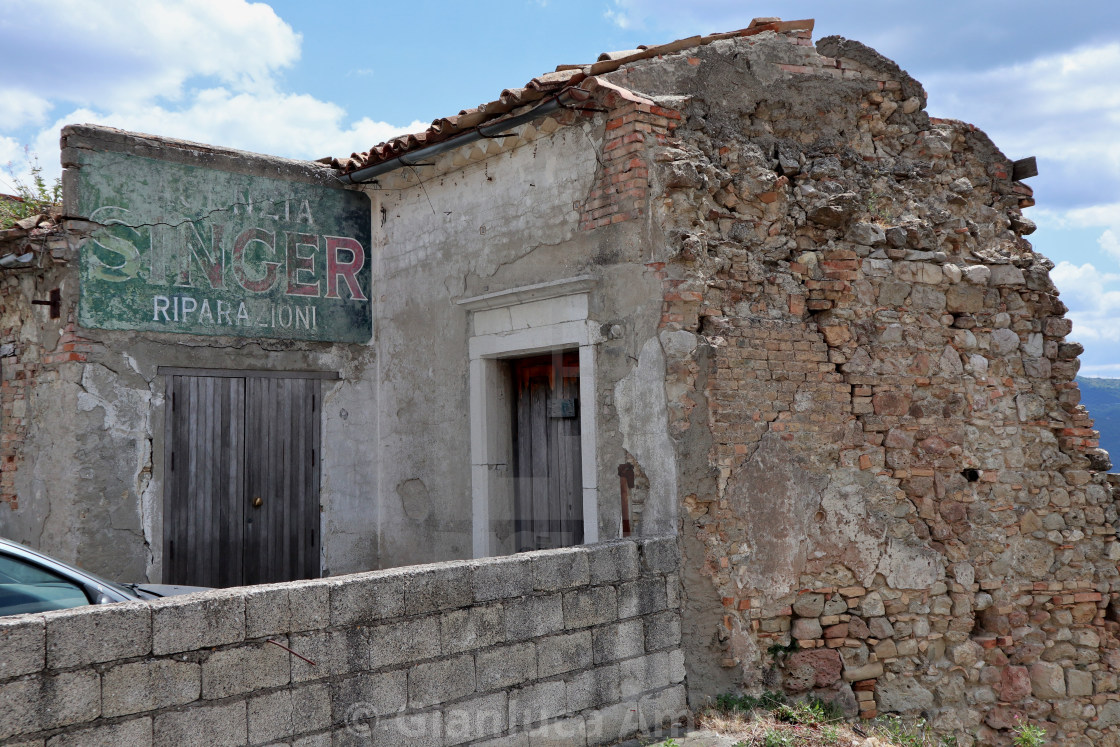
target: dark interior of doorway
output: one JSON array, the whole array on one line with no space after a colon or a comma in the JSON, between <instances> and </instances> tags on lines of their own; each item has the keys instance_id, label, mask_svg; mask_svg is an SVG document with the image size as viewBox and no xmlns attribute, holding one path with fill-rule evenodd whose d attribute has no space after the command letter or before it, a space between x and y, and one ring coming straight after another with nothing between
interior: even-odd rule
<instances>
[{"instance_id":1,"label":"dark interior of doorway","mask_svg":"<svg viewBox=\"0 0 1120 747\"><path fill-rule=\"evenodd\" d=\"M580 430L579 369L578 351L567 350L509 361L514 396L512 412L512 459L514 482L514 516L515 548L518 552L575 545L583 543L582 462Z\"/></svg>"}]
</instances>

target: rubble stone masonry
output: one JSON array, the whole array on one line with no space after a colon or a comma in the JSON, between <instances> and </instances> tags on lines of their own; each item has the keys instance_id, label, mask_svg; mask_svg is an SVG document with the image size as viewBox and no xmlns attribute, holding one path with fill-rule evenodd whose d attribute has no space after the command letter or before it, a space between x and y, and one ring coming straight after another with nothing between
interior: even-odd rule
<instances>
[{"instance_id":1,"label":"rubble stone masonry","mask_svg":"<svg viewBox=\"0 0 1120 747\"><path fill-rule=\"evenodd\" d=\"M24 225L0 231L0 254L32 259L0 274L0 408L3 424L0 452L0 507L18 510L19 502L13 478L25 459L24 447L29 427L29 405L38 387L49 386L59 378L67 364L84 362L92 344L76 334L73 319L62 318L61 302L57 318L51 317L50 292L59 286L79 239L79 233L66 231L51 217L40 216L23 221Z\"/></svg>"},{"instance_id":2,"label":"rubble stone masonry","mask_svg":"<svg viewBox=\"0 0 1120 747\"><path fill-rule=\"evenodd\" d=\"M1030 187L1012 179L1013 165L975 126L926 116L923 88L894 64L861 44L831 36L810 47L805 33L722 41L608 75L610 80L681 114L671 134L645 138L651 167L650 224L665 240L665 261L651 264L665 286L662 328L672 429L684 468L681 479L685 642L692 704L729 689L777 689L833 700L854 717L890 713L924 719L960 744L1005 744L1018 717L1040 723L1059 744L1117 744L1120 721L1120 545L1116 541L1116 480L1074 383L1081 346L1066 339L1072 328L1048 272L1053 265L1025 240L1035 226L1021 211L1033 204Z\"/></svg>"}]
</instances>

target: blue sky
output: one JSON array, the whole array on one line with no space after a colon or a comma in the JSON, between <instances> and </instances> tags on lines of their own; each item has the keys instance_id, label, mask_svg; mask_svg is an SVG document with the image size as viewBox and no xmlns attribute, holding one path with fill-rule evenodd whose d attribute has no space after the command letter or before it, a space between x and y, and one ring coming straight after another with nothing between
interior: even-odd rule
<instances>
[{"instance_id":1,"label":"blue sky","mask_svg":"<svg viewBox=\"0 0 1120 747\"><path fill-rule=\"evenodd\" d=\"M591 62L600 52L745 27L755 15L817 19L815 38L837 34L872 45L926 84L930 114L967 120L986 130L1010 158L1037 155L1041 174L1030 181L1039 204L1026 213L1040 225L1030 241L1057 264L1053 274L1074 322L1072 338L1084 343L1083 375L1120 377L1120 65L1120 4L1102 0L1058 4L1036 0L946 0L936 5L888 0L802 2L798 0L533 0L393 3L376 1L247 3L241 0L0 0L0 164L12 162L17 173L24 170L23 148L31 147L49 175L58 172L58 130L66 122L91 122L297 158L348 154L494 97L561 63Z\"/></svg>"}]
</instances>

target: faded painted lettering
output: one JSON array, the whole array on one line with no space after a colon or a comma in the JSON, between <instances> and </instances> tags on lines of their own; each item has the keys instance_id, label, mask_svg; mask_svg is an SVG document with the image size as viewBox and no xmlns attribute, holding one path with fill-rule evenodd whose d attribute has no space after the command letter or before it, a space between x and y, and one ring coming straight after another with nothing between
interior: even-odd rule
<instances>
[{"instance_id":1,"label":"faded painted lettering","mask_svg":"<svg viewBox=\"0 0 1120 747\"><path fill-rule=\"evenodd\" d=\"M369 202L361 193L277 179L244 175L117 153L91 151L82 153L79 175L79 211L100 226L82 248L80 323L89 327L357 342L367 342L372 330Z\"/></svg>"}]
</instances>

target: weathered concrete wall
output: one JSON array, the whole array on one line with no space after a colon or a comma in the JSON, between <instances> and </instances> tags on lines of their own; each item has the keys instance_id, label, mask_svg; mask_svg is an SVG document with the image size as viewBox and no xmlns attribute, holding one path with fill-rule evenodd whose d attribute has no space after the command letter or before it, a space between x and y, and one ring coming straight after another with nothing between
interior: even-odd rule
<instances>
[{"instance_id":1,"label":"weathered concrete wall","mask_svg":"<svg viewBox=\"0 0 1120 747\"><path fill-rule=\"evenodd\" d=\"M98 330L77 327L78 253L92 225L65 219L61 225L8 235L5 247L27 244L37 255L31 266L4 271L3 307L0 312L6 356L2 360L4 409L4 506L0 513L0 533L98 573L123 581L161 580L163 540L164 378L156 373L159 366L195 368L338 371L341 379L323 384L322 456L322 568L325 575L367 570L378 565L374 464L361 446L375 438L377 423L374 350L367 345ZM315 183L327 182L331 175L312 165L92 127L68 129L63 155L90 148L123 151L152 158ZM45 300L56 287L62 302L60 319L50 320L47 307L31 305L33 299ZM64 176L68 205L74 205L76 181L68 171Z\"/></svg>"},{"instance_id":2,"label":"weathered concrete wall","mask_svg":"<svg viewBox=\"0 0 1120 747\"><path fill-rule=\"evenodd\" d=\"M590 207L610 175L598 164L620 133L604 130L606 119L566 113L521 130L507 141L486 141L449 156L431 170L404 170L367 188L381 217L373 239L380 251L375 283L381 434L377 450L383 565L468 556L471 551L471 438L467 365L471 318L456 300L566 278L593 277L588 318L595 326L597 400L580 404L596 411L598 432L599 537L621 536L618 466L634 458L671 473L674 456L668 445L663 363L657 333L662 308L654 247L665 243L651 238L652 225L633 214L591 232ZM638 485L635 494L636 533L675 532L676 480L656 481L656 520L641 522L648 485ZM609 205L598 212L610 221Z\"/></svg>"},{"instance_id":3,"label":"weathered concrete wall","mask_svg":"<svg viewBox=\"0 0 1120 747\"><path fill-rule=\"evenodd\" d=\"M42 745L89 744L172 745L247 744L545 744L568 745L605 744L682 717L685 707L683 655L680 650L678 552L674 537L531 553L483 561L446 563L321 580L216 591L147 603L125 603L0 619L0 744Z\"/></svg>"},{"instance_id":4,"label":"weathered concrete wall","mask_svg":"<svg viewBox=\"0 0 1120 747\"><path fill-rule=\"evenodd\" d=\"M0 517L0 532L99 572L125 579L161 577L164 387L157 366L340 371L340 383L326 385L323 416L322 523L324 574L468 557L472 554L471 441L468 345L472 335L471 316L456 300L569 277L591 277L587 322L594 351L595 396L581 405L597 415L596 477L598 537L620 537L619 465L634 464L638 479L629 494L635 534L676 531L675 455L669 440L661 337L663 240L647 215L648 164L635 161L634 125L615 126L634 104L607 93L611 114L565 112L520 129L515 137L445 156L435 169L404 170L365 187L373 201L375 335L369 346L81 329L73 324L78 282L73 269L55 262L51 281L62 288L68 342L76 346L52 389L32 388L29 420L36 424L18 439L33 462L12 469L17 509ZM96 147L182 163L321 183L327 177L315 166L96 128L72 128L65 154ZM30 361L45 349L25 320L11 322L10 337L24 336L17 358ZM32 315L29 289L11 306L13 314ZM82 225L70 221L71 254L80 247ZM73 201L77 180L67 176L67 192Z\"/></svg>"},{"instance_id":5,"label":"weathered concrete wall","mask_svg":"<svg viewBox=\"0 0 1120 747\"><path fill-rule=\"evenodd\" d=\"M667 390L682 506L684 637L693 703L732 688L777 688L833 699L854 716L887 712L924 717L962 744L1003 744L1017 715L1039 722L1061 744L1116 744L1120 710L1115 486L1074 382L1080 346L1064 341L1071 328L1047 272L1052 265L1022 238L1034 229L1020 210L1033 204L1028 187L1011 179L1012 164L981 132L962 122L932 120L924 113L925 91L898 67L860 44L830 37L813 49L806 34L766 35L712 44L621 69L605 77L680 112L682 123L666 141L647 140L653 217L666 235L664 281Z\"/></svg>"}]
</instances>

